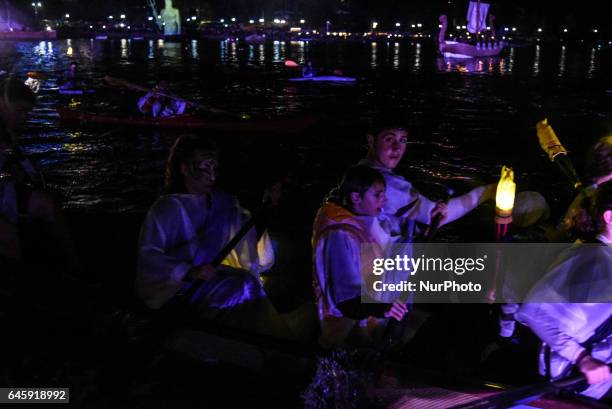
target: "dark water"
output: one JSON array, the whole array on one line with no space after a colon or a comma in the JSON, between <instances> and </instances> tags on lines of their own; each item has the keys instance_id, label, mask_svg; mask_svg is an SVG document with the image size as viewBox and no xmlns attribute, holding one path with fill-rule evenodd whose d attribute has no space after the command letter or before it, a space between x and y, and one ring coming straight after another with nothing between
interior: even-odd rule
<instances>
[{"instance_id":1,"label":"dark water","mask_svg":"<svg viewBox=\"0 0 612 409\"><path fill-rule=\"evenodd\" d=\"M452 184L459 193L474 184L495 181L502 163L514 166L519 190L537 189L553 201L564 200L565 181L540 151L526 108L532 100L542 104L563 143L572 151L579 169L585 149L598 137L612 130L610 119L610 94L611 49L588 45L545 44L511 49L501 58L463 63L444 61L437 56L432 42L327 43L282 42L254 45L227 42L132 40L98 41L85 39L44 42L0 42L0 67L25 79L25 71L43 71L51 75L45 87L54 87L57 78L70 60L78 60L83 75L97 82L108 73L149 87L162 78L180 95L254 118L314 113L321 116L321 125L300 136L270 136L228 135L216 138L222 150L223 184L247 202L254 200L270 177L289 168L311 207L316 205L346 167L356 162L364 153L365 121L379 111L392 110L413 123L411 140L400 170L424 191L435 197L441 195L443 184ZM90 212L143 212L159 192L166 153L179 132L119 127L69 128L60 123L55 108L71 101L48 91L40 93L39 103L24 131L22 142L28 153L40 162L50 184L65 194L65 207ZM311 58L317 66L342 69L345 74L360 78L356 86L309 84L294 85L283 79L290 75L282 63L288 58L300 62ZM78 101L83 109L101 111L134 106L138 95L132 92L104 91Z\"/></svg>"}]
</instances>

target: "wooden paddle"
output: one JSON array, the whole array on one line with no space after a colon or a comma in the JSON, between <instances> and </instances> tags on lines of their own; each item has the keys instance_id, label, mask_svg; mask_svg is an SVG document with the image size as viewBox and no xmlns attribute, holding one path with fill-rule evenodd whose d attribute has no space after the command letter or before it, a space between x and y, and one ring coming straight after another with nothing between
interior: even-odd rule
<instances>
[{"instance_id":1,"label":"wooden paddle","mask_svg":"<svg viewBox=\"0 0 612 409\"><path fill-rule=\"evenodd\" d=\"M149 88L132 83L124 79L120 78L112 77L107 74L104 78L104 82L112 86L143 92L147 93L151 91ZM188 104L197 108L205 109L211 112L216 113L228 114L228 111L213 107L208 105L204 105L184 98L163 92L157 91L157 94L168 98L186 102Z\"/></svg>"}]
</instances>

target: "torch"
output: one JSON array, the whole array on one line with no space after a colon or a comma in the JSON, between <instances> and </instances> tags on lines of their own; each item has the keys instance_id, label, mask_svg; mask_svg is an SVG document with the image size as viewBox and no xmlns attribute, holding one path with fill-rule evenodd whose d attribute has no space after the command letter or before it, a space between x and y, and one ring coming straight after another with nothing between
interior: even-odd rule
<instances>
[{"instance_id":1,"label":"torch","mask_svg":"<svg viewBox=\"0 0 612 409\"><path fill-rule=\"evenodd\" d=\"M582 190L582 184L568 156L568 153L559 140L552 127L548 123L547 118L545 118L536 124L537 135L541 147L552 162L558 165L561 170L571 183L576 190Z\"/></svg>"},{"instance_id":2,"label":"torch","mask_svg":"<svg viewBox=\"0 0 612 409\"><path fill-rule=\"evenodd\" d=\"M495 218L496 228L496 242L499 242L502 238L506 236L508 230L508 226L512 221L512 211L514 204L516 186L514 180L514 174L512 168L503 166L501 172L500 180L499 180L496 192L496 214ZM495 301L496 297L498 276L502 270L502 256L501 251L497 250L495 270L491 281L491 285L487 294L487 301L491 304Z\"/></svg>"},{"instance_id":3,"label":"torch","mask_svg":"<svg viewBox=\"0 0 612 409\"><path fill-rule=\"evenodd\" d=\"M514 174L512 169L503 165L501 172L501 176L497 186L496 195L496 214L495 218L496 228L496 241L500 241L507 233L508 229L508 225L512 222L512 211L514 204L516 185L514 181Z\"/></svg>"}]
</instances>

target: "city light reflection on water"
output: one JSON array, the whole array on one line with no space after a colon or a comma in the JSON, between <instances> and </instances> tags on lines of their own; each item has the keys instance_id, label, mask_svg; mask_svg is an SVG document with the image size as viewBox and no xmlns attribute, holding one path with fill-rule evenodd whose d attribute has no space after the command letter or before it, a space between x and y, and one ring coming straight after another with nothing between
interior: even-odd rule
<instances>
[{"instance_id":1,"label":"city light reflection on water","mask_svg":"<svg viewBox=\"0 0 612 409\"><path fill-rule=\"evenodd\" d=\"M241 40L221 41L190 40L184 43L159 40L131 41L127 39L102 41L84 40L0 43L0 68L24 79L26 71L42 71L50 74L39 97L39 103L24 133L25 150L42 163L50 183L62 190L73 192L67 201L68 206L88 208L114 208L144 210L157 192L167 149L176 137L176 132L106 127L95 129L66 128L59 122L55 108L71 101L49 91L72 59L79 61L79 70L95 83L108 74L124 78L145 87L164 79L180 95L254 117L313 113L327 118L326 126L312 135L289 138L252 152L253 146L241 153L235 152L236 161L256 161L259 155L284 155L280 149L295 149L306 167L349 166L362 154L363 126L357 124L381 109L399 109L420 120L417 133L409 148L418 152L403 167L420 178L425 186L437 185L447 179L461 179L476 173L483 177L497 173L498 158L491 158L491 150L497 155L513 155L514 145L508 146L509 153L488 145L491 141L522 135L527 138L528 129L516 130L517 100L528 102L531 98L553 100L549 108L550 116L574 118L571 122L555 121L558 133L578 155L585 149L575 138L582 134L584 141L600 136L606 103L601 99L605 78L602 68L610 64L609 50L592 47L582 51L571 45L538 44L533 47L511 48L499 57L464 60L450 60L439 57L430 43L400 41L353 43L322 43L301 41L248 44ZM299 70L285 68L283 64L289 58L301 65L310 59L321 70L341 70L347 75L359 78L357 85L291 84L285 79L299 74ZM113 110L123 113L133 112L138 91L101 89L96 95L76 99L81 108L101 112ZM525 177L551 181L552 176L535 169L540 154L534 150L535 157L510 156ZM335 172L312 173L313 183L332 183ZM570 85L578 79L592 84L577 91ZM542 88L541 78L551 78L550 88ZM578 122L588 129L576 129Z\"/></svg>"}]
</instances>

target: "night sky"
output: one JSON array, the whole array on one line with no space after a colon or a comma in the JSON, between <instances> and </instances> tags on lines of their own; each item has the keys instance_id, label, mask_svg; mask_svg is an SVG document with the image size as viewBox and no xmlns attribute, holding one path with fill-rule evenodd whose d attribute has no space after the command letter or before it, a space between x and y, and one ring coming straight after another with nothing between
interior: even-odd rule
<instances>
[{"instance_id":1,"label":"night sky","mask_svg":"<svg viewBox=\"0 0 612 409\"><path fill-rule=\"evenodd\" d=\"M206 0L174 0L175 5L181 9L183 13L192 13L199 9L199 17L206 18L236 17L243 20L262 17L273 18L284 10L294 14L294 18L305 18L314 24L319 24L328 19L337 24L367 27L373 19L380 21L382 27L401 21L408 23L420 21L426 23L434 20L441 13L446 13L459 19L464 19L468 1L448 0L417 1L397 0ZM499 24L509 24L523 26L567 27L571 29L577 27L597 26L604 30L610 26L609 14L604 12L606 2L601 1L564 3L560 1L507 0L492 2L492 11L497 15ZM71 17L96 20L105 18L108 14L125 13L135 19L141 19L151 13L146 0L111 0L103 2L93 1L59 0L42 0L43 6L40 12L41 18L57 18L69 12ZM33 15L29 1L9 1L15 8L25 8ZM163 7L164 0L156 0L159 8Z\"/></svg>"}]
</instances>

